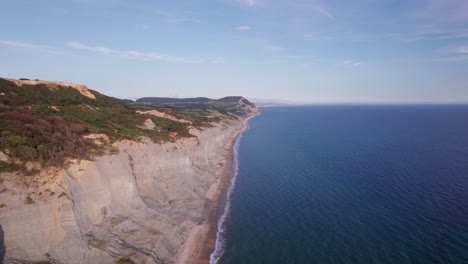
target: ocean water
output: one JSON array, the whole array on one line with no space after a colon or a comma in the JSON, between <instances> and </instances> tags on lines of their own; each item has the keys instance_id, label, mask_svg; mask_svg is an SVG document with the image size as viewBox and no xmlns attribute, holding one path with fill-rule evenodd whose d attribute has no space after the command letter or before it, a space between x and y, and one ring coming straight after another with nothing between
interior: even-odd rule
<instances>
[{"instance_id":1,"label":"ocean water","mask_svg":"<svg viewBox=\"0 0 468 264\"><path fill-rule=\"evenodd\" d=\"M468 106L458 105L447 106L433 105L401 106L322 106L261 108L263 114L250 122L250 130L244 133L238 148L238 169L227 203L227 212L221 222L217 254L211 261L223 264L270 263L468 263Z\"/></svg>"}]
</instances>

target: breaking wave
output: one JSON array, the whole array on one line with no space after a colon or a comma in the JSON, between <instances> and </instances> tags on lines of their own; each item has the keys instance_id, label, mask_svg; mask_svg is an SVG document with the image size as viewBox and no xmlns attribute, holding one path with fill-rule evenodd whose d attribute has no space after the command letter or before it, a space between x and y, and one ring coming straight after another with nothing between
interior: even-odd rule
<instances>
[{"instance_id":1,"label":"breaking wave","mask_svg":"<svg viewBox=\"0 0 468 264\"><path fill-rule=\"evenodd\" d=\"M232 171L231 182L227 192L226 201L223 211L218 221L218 230L216 236L216 240L215 249L210 256L210 264L216 264L224 253L225 241L225 229L227 218L229 214L231 205L231 198L235 185L237 178L239 166L239 162L238 159L240 142L242 138L243 133L241 133L235 142L233 149L233 167Z\"/></svg>"}]
</instances>

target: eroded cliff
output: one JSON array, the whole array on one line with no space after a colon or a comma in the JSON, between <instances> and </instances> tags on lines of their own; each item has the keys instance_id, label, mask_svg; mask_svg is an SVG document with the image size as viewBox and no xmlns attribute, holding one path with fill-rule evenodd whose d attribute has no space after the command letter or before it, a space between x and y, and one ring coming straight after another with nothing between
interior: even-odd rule
<instances>
[{"instance_id":1,"label":"eroded cliff","mask_svg":"<svg viewBox=\"0 0 468 264\"><path fill-rule=\"evenodd\" d=\"M13 260L34 261L55 261L61 263L113 263L117 261L133 261L137 263L170 263L174 261L184 242L190 228L207 220L213 201L209 192L210 186L216 185L231 154L230 143L243 128L242 119L223 122L203 131L196 130L191 131L197 138L181 139L172 143L156 144L148 140L142 142L122 141L114 144L119 150L119 154L99 157L94 161L74 161L65 169L57 169L44 171L30 179L11 174L5 174L2 178L0 198L2 205L0 209L0 222L5 233L6 263Z\"/></svg>"},{"instance_id":2,"label":"eroded cliff","mask_svg":"<svg viewBox=\"0 0 468 264\"><path fill-rule=\"evenodd\" d=\"M206 223L210 215L222 181L229 177L232 142L244 128L246 119L258 113L256 107L243 103L241 98L238 103L248 110L246 115L220 119L203 128L190 127L190 133L195 137L182 137L163 144L142 136L137 140L119 140L112 142L113 151L90 160L69 160L65 166L40 168L38 172L29 175L19 172L4 172L0 174L0 219L5 251L4 263L172 263L177 260L185 263L191 259L180 255L187 250L187 238L189 231ZM0 152L9 163L8 155ZM153 123L157 132L159 123Z\"/></svg>"}]
</instances>

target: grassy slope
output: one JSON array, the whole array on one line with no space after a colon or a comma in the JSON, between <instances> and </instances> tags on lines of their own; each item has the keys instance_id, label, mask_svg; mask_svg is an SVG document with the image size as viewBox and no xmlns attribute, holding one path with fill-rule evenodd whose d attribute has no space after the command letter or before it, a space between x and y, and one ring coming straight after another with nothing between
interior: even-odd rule
<instances>
[{"instance_id":1,"label":"grassy slope","mask_svg":"<svg viewBox=\"0 0 468 264\"><path fill-rule=\"evenodd\" d=\"M148 106L168 109L191 116L193 118L199 118L203 121L202 117L213 116L217 116L219 115L233 118L237 116L245 116L249 111L248 106L254 107L254 104L239 96L233 96L229 97L225 97L217 100L208 99L203 97L195 98L177 99L173 98L153 97L140 98L132 104L142 107ZM244 105L238 104L241 99Z\"/></svg>"},{"instance_id":2,"label":"grassy slope","mask_svg":"<svg viewBox=\"0 0 468 264\"><path fill-rule=\"evenodd\" d=\"M245 115L244 108L240 107L237 101L229 100L225 102L211 101L206 103L169 105L165 104L143 104L126 102L106 96L94 91L90 90L95 96L95 100L82 95L75 89L68 87L60 87L52 92L45 84L16 86L13 82L0 78L0 149L9 156L11 160L20 161L13 165L0 161L0 171L12 171L20 169L26 161L38 161L44 166L55 166L62 165L67 158L90 159L96 155L104 154L109 148L109 144L98 144L93 140L83 138L90 134L106 134L112 142L124 139L138 140L142 136L148 137L157 142L171 141L181 137L190 137L189 128L190 124L178 122L149 115L136 114L136 110L149 110L156 109L167 112L176 117L191 121L193 126L201 128L208 126L214 121L219 121L224 118L233 118L237 115ZM143 124L149 117L157 126L152 130L145 129Z\"/></svg>"}]
</instances>

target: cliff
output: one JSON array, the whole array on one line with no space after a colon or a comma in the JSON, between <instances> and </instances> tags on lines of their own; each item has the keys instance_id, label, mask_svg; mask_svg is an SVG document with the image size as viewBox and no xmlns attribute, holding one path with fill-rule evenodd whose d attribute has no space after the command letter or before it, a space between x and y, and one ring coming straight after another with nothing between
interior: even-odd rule
<instances>
[{"instance_id":1,"label":"cliff","mask_svg":"<svg viewBox=\"0 0 468 264\"><path fill-rule=\"evenodd\" d=\"M29 176L21 172L4 172L0 174L0 224L4 234L5 258L3 263L31 263L43 261L53 263L172 263L177 260L184 263L190 260L183 256L187 250L187 237L190 231L206 223L213 209L221 183L230 169L231 147L233 141L243 128L245 119L258 113L255 107L244 104L246 115L218 119L205 127L188 126L191 137L180 137L163 142L153 140L143 135L135 139L119 139L109 143L112 150L88 160L68 158L64 165L44 167Z\"/></svg>"}]
</instances>

